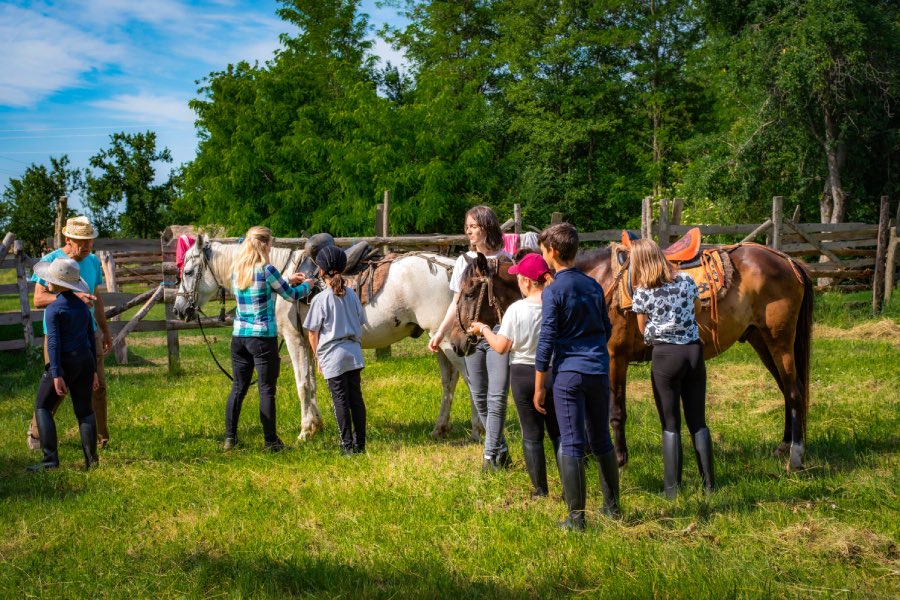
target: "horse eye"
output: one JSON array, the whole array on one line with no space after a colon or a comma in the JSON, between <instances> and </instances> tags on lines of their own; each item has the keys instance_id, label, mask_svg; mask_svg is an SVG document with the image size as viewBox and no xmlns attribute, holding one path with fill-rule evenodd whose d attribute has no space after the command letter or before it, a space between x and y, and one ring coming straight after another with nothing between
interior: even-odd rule
<instances>
[{"instance_id":1,"label":"horse eye","mask_svg":"<svg viewBox=\"0 0 900 600\"><path fill-rule=\"evenodd\" d=\"M191 270L186 270L184 271L184 275L189 277L193 275L193 269L189 269Z\"/></svg>"}]
</instances>

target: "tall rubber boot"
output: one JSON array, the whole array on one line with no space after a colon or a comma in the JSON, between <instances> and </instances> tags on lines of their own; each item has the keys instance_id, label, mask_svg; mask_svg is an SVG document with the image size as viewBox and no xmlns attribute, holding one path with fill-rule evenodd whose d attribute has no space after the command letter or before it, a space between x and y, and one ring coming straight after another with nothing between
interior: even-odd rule
<instances>
[{"instance_id":1,"label":"tall rubber boot","mask_svg":"<svg viewBox=\"0 0 900 600\"><path fill-rule=\"evenodd\" d=\"M582 459L560 454L560 472L564 496L568 511L568 517L559 524L559 528L580 531L585 530L585 514L586 492L584 463Z\"/></svg>"},{"instance_id":2,"label":"tall rubber boot","mask_svg":"<svg viewBox=\"0 0 900 600\"><path fill-rule=\"evenodd\" d=\"M707 428L702 428L693 435L693 441L698 467L703 480L703 488L706 493L710 493L714 491L715 487L713 457L712 454L712 444L710 432Z\"/></svg>"},{"instance_id":3,"label":"tall rubber boot","mask_svg":"<svg viewBox=\"0 0 900 600\"><path fill-rule=\"evenodd\" d=\"M621 511L619 501L620 491L618 461L614 450L602 455L595 455L597 459L599 467L601 488L604 504L602 511L609 518L617 518L621 517Z\"/></svg>"},{"instance_id":4,"label":"tall rubber boot","mask_svg":"<svg viewBox=\"0 0 900 600\"><path fill-rule=\"evenodd\" d=\"M93 412L89 415L79 419L79 429L85 460L85 470L88 470L99 465L99 459L97 455L97 441L96 422Z\"/></svg>"},{"instance_id":5,"label":"tall rubber boot","mask_svg":"<svg viewBox=\"0 0 900 600\"><path fill-rule=\"evenodd\" d=\"M680 467L682 462L681 437L680 433L662 431L662 448L664 472L664 484L665 496L669 499L673 499L677 496L678 482L681 479L680 474Z\"/></svg>"},{"instance_id":6,"label":"tall rubber boot","mask_svg":"<svg viewBox=\"0 0 900 600\"><path fill-rule=\"evenodd\" d=\"M546 460L543 443L533 441L523 440L522 444L523 450L523 455L526 468L532 483L533 489L531 493L532 498L546 497L548 494L548 488L546 464Z\"/></svg>"},{"instance_id":7,"label":"tall rubber boot","mask_svg":"<svg viewBox=\"0 0 900 600\"><path fill-rule=\"evenodd\" d=\"M53 416L49 410L45 409L37 409L35 413L40 439L40 446L43 453L43 459L40 463L27 467L27 472L36 472L45 469L59 468L57 433Z\"/></svg>"},{"instance_id":8,"label":"tall rubber boot","mask_svg":"<svg viewBox=\"0 0 900 600\"><path fill-rule=\"evenodd\" d=\"M556 461L557 469L561 483L563 478L562 471L561 458L562 454L561 447L561 438L551 438L554 448L554 457ZM564 503L566 500L565 493L565 489L562 487L562 498Z\"/></svg>"}]
</instances>

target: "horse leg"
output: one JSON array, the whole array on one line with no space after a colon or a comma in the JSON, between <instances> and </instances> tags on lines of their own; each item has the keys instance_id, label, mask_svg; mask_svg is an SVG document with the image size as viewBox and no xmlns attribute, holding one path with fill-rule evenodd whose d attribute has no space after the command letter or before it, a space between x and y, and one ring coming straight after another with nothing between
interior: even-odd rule
<instances>
[{"instance_id":1,"label":"horse leg","mask_svg":"<svg viewBox=\"0 0 900 600\"><path fill-rule=\"evenodd\" d=\"M791 446L791 428L792 422L790 408L790 396L786 394L781 375L769 350L769 348L758 329L753 328L747 336L747 341L754 349L762 362L774 379L780 390L783 396L785 405L785 413L783 437L776 449L774 455L779 458L788 454Z\"/></svg>"},{"instance_id":2,"label":"horse leg","mask_svg":"<svg viewBox=\"0 0 900 600\"><path fill-rule=\"evenodd\" d=\"M628 361L611 356L610 363L610 422L613 432L613 439L619 466L624 467L628 461L628 453L625 430L625 426L627 418L626 407L626 389Z\"/></svg>"},{"instance_id":3,"label":"horse leg","mask_svg":"<svg viewBox=\"0 0 900 600\"><path fill-rule=\"evenodd\" d=\"M805 436L807 416L807 407L801 382L798 376L793 349L793 339L786 345L778 342L765 332L761 331L762 340L766 343L773 362L777 370L785 400L785 435L790 441L788 471L799 471L804 469L803 460L805 452ZM787 440L783 440L779 448L783 448Z\"/></svg>"},{"instance_id":4,"label":"horse leg","mask_svg":"<svg viewBox=\"0 0 900 600\"><path fill-rule=\"evenodd\" d=\"M295 382L301 405L301 431L298 437L300 441L308 440L323 428L323 422L317 404L315 370L312 358L312 352L306 339L295 329L289 327L284 330L285 334L285 339L294 369Z\"/></svg>"},{"instance_id":5,"label":"horse leg","mask_svg":"<svg viewBox=\"0 0 900 600\"><path fill-rule=\"evenodd\" d=\"M438 417L434 429L430 435L434 438L444 438L451 430L450 417L453 397L459 376L459 372L442 350L436 354L439 367L441 373L442 389L442 398Z\"/></svg>"}]
</instances>

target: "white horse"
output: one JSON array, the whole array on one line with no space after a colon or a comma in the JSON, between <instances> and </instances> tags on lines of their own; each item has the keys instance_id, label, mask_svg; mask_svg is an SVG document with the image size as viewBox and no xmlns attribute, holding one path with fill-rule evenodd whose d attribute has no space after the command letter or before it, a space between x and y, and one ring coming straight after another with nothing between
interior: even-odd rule
<instances>
[{"instance_id":1,"label":"white horse","mask_svg":"<svg viewBox=\"0 0 900 600\"><path fill-rule=\"evenodd\" d=\"M439 326L452 300L452 293L447 282L455 261L437 254L415 253L400 256L392 262L384 287L364 306L368 323L362 331L362 346L366 348L386 347L407 337L418 337L424 332L431 332ZM232 272L239 245L212 242L202 234L184 256L184 269L174 307L175 314L185 321L194 319L200 308L222 288L230 289ZM323 424L316 399L316 377L311 349L301 326L308 310L306 302L291 303L277 296L275 308L278 331L283 336L293 365L297 390L301 405L301 440L308 439L321 429ZM432 437L444 437L450 430L450 412L454 393L460 373L465 374L464 361L454 353L448 342L444 342L437 356L442 382L442 401ZM270 257L271 263L283 273L293 273L301 262L310 260L304 251L273 247ZM471 413L471 438L477 442L483 429L475 409Z\"/></svg>"}]
</instances>

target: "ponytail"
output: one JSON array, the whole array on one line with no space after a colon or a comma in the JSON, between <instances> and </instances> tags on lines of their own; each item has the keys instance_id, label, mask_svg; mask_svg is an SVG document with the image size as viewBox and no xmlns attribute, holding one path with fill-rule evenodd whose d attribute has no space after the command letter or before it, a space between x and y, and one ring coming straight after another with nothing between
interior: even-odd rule
<instances>
[{"instance_id":1,"label":"ponytail","mask_svg":"<svg viewBox=\"0 0 900 600\"><path fill-rule=\"evenodd\" d=\"M341 273L335 273L330 276L326 276L326 280L334 295L340 297L344 297L346 290L346 283Z\"/></svg>"}]
</instances>

